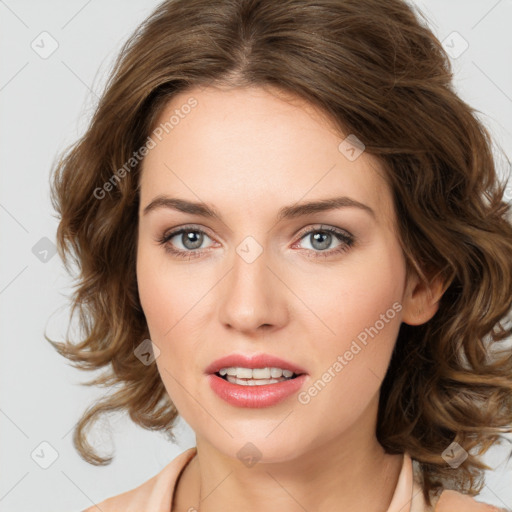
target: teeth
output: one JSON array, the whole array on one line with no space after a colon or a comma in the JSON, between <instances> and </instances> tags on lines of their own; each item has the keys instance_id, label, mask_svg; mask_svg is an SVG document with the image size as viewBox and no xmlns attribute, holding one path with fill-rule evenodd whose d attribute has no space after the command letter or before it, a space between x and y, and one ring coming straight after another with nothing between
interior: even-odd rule
<instances>
[{"instance_id":1,"label":"teeth","mask_svg":"<svg viewBox=\"0 0 512 512\"><path fill-rule=\"evenodd\" d=\"M230 367L228 368L222 368L219 372L221 376L228 376L235 377L238 379L262 379L260 380L278 379L282 377L289 378L293 376L293 372L289 370L274 367L258 368L253 369L241 367Z\"/></svg>"},{"instance_id":2,"label":"teeth","mask_svg":"<svg viewBox=\"0 0 512 512\"><path fill-rule=\"evenodd\" d=\"M239 379L235 377L227 375L227 379L230 383L248 386L256 386L276 383L281 382L288 379L282 377L278 379Z\"/></svg>"},{"instance_id":3,"label":"teeth","mask_svg":"<svg viewBox=\"0 0 512 512\"><path fill-rule=\"evenodd\" d=\"M271 368L270 371L270 376L273 378L278 378L282 376L283 376L283 370L282 370L279 368Z\"/></svg>"},{"instance_id":4,"label":"teeth","mask_svg":"<svg viewBox=\"0 0 512 512\"><path fill-rule=\"evenodd\" d=\"M271 369L267 367L268 368L256 368L252 369L252 375L248 378L259 379L269 379L271 376ZM280 373L278 369L275 373ZM277 378L281 375L276 375Z\"/></svg>"}]
</instances>

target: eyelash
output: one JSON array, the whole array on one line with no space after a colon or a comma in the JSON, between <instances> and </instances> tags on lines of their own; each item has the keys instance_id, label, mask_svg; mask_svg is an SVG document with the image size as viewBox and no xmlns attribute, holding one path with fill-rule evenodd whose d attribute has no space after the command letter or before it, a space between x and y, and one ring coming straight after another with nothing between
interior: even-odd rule
<instances>
[{"instance_id":1,"label":"eyelash","mask_svg":"<svg viewBox=\"0 0 512 512\"><path fill-rule=\"evenodd\" d=\"M325 258L346 252L354 245L355 239L351 234L332 227L323 227L308 230L300 235L299 241L314 233L327 233L332 234L342 243L334 249L322 251L316 251L312 249L304 249L309 252L312 251L316 254L307 256L313 258L323 257ZM165 234L156 241L164 247L165 251L179 258L191 260L202 255L207 249L186 250L186 251L176 249L168 242L173 238L178 235L189 232L201 233L211 238L206 232L193 226L186 226Z\"/></svg>"}]
</instances>

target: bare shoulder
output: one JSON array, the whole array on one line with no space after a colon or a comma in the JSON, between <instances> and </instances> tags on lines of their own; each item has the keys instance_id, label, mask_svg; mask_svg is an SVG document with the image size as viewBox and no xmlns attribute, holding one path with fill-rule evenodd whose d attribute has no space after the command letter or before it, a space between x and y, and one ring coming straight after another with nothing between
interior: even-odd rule
<instances>
[{"instance_id":1,"label":"bare shoulder","mask_svg":"<svg viewBox=\"0 0 512 512\"><path fill-rule=\"evenodd\" d=\"M464 510L464 512L511 512L505 508L501 508L478 501L471 496L463 494L459 492L451 490L443 490L435 508L435 512L457 512L460 510Z\"/></svg>"}]
</instances>

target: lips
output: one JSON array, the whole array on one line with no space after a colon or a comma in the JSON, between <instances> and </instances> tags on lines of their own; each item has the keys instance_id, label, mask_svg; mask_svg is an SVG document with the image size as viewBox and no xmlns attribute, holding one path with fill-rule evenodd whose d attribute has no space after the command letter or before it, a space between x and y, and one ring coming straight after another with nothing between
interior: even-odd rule
<instances>
[{"instance_id":1,"label":"lips","mask_svg":"<svg viewBox=\"0 0 512 512\"><path fill-rule=\"evenodd\" d=\"M241 408L262 408L275 406L290 399L303 388L308 378L306 374L277 383L255 386L245 386L231 383L214 374L209 374L206 378L210 387L216 395L229 405Z\"/></svg>"},{"instance_id":2,"label":"lips","mask_svg":"<svg viewBox=\"0 0 512 512\"><path fill-rule=\"evenodd\" d=\"M214 374L223 368L234 367L257 368L275 367L291 371L297 375L307 374L306 370L296 364L269 354L255 354L251 355L237 354L231 354L216 360L205 369L205 374Z\"/></svg>"}]
</instances>

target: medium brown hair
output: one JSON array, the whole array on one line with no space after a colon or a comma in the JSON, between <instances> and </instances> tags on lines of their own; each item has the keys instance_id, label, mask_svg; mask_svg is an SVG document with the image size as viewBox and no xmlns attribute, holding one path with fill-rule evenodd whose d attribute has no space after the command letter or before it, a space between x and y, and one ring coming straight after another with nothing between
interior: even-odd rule
<instances>
[{"instance_id":1,"label":"medium brown hair","mask_svg":"<svg viewBox=\"0 0 512 512\"><path fill-rule=\"evenodd\" d=\"M346 134L355 134L381 162L392 191L400 239L408 266L427 282L440 275L447 285L434 318L419 327L402 324L380 395L377 438L388 453L408 453L420 463L425 498L442 487L478 494L483 486L483 469L490 469L479 459L512 425L512 357L504 345L512 329L506 324L512 305L512 227L507 217L509 208L495 170L490 136L471 109L453 91L450 61L438 40L405 2L396 0L172 0L163 2L124 45L86 133L57 163L52 184L52 202L61 219L57 233L58 251L68 270L71 258L79 266L71 316L78 311L82 337L77 343L50 343L80 370L107 370L86 385L117 386L117 390L92 405L76 425L73 442L83 458L93 464L108 464L112 458L101 458L87 441L86 430L108 411L127 411L134 422L147 429L166 431L170 438L178 414L165 389L155 364L144 366L133 351L150 334L138 297L135 264L139 199L140 162L126 170L126 163L145 142L163 108L175 94L194 86L214 85L275 87L304 99L320 109ZM449 466L441 454L455 440L469 453L467 458L457 469ZM124 167L122 179L112 179Z\"/></svg>"}]
</instances>

